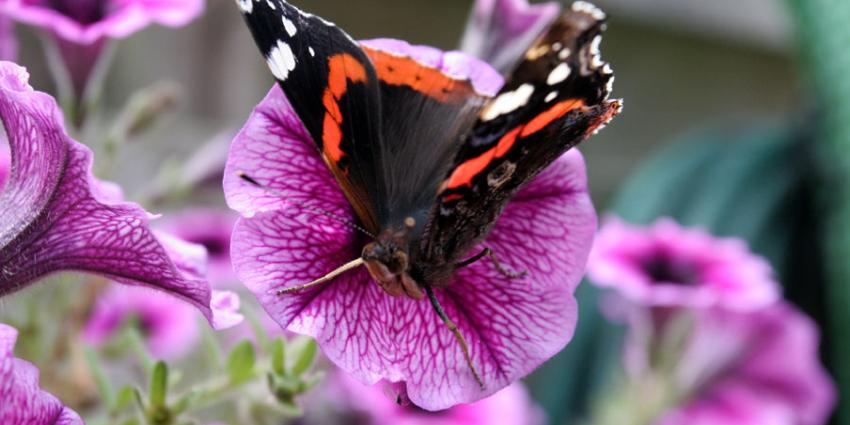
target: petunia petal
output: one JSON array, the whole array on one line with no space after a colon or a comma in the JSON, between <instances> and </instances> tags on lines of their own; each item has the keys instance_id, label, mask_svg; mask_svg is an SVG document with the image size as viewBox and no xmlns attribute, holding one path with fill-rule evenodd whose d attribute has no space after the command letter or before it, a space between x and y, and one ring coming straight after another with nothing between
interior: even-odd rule
<instances>
[{"instance_id":1,"label":"petunia petal","mask_svg":"<svg viewBox=\"0 0 850 425\"><path fill-rule=\"evenodd\" d=\"M246 124L233 141L225 170L224 189L227 202L230 208L249 218L258 212L295 208L295 203L307 204L350 219L354 216L346 199L338 189L327 190L338 187L334 178L317 153L317 149L280 88L275 85L253 112ZM258 188L245 182L237 175L241 171L262 183L266 188Z\"/></svg>"},{"instance_id":2,"label":"petunia petal","mask_svg":"<svg viewBox=\"0 0 850 425\"><path fill-rule=\"evenodd\" d=\"M664 425L694 424L705 425L721 423L821 425L826 421L836 402L835 389L831 379L820 363L818 352L819 338L818 330L812 321L790 304L781 302L758 311L746 312L711 309L698 312L693 334L682 359L678 362L676 374L678 387L693 395L692 399L665 416Z\"/></svg>"},{"instance_id":3,"label":"petunia petal","mask_svg":"<svg viewBox=\"0 0 850 425\"><path fill-rule=\"evenodd\" d=\"M10 170L11 163L11 159L9 150L8 145L4 142L0 142L0 191L2 191L8 178Z\"/></svg>"},{"instance_id":4,"label":"petunia petal","mask_svg":"<svg viewBox=\"0 0 850 425\"><path fill-rule=\"evenodd\" d=\"M213 285L217 287L232 283L235 279L230 258L230 242L232 231L238 215L227 209L205 208L190 208L166 216L156 224L157 228L176 236L185 241L200 245L206 248L208 259L209 278ZM218 170L220 175L222 170Z\"/></svg>"},{"instance_id":5,"label":"petunia petal","mask_svg":"<svg viewBox=\"0 0 850 425\"><path fill-rule=\"evenodd\" d=\"M170 360L178 359L192 348L200 335L197 319L198 315L193 306L166 294L137 287L112 286L99 295L98 299L83 331L83 337L89 344L100 345L110 340L131 320L135 320L144 338L147 347L154 356L161 359Z\"/></svg>"},{"instance_id":6,"label":"petunia petal","mask_svg":"<svg viewBox=\"0 0 850 425\"><path fill-rule=\"evenodd\" d=\"M577 151L567 154L525 188L507 208L485 245L495 250L506 266L530 271L529 279L509 280L485 260L459 272L450 287L439 295L449 316L456 321L470 342L475 364L480 368L487 387L483 392L473 378L456 341L426 301L389 297L360 269L344 274L326 286L302 293L280 296L275 291L289 285L311 281L358 257L363 242L353 230L322 214L286 203L287 199L303 200L350 221L353 216L342 194L279 89L273 89L251 117L233 145L224 184L230 206L243 213L234 230L232 249L235 271L277 322L291 330L316 337L329 359L367 384L384 380L406 382L411 401L426 409L437 410L483 398L519 379L563 348L570 339L577 319L577 307L572 294L581 278L596 224L596 215L587 193L583 159ZM262 190L240 181L236 173L241 169L273 190Z\"/></svg>"},{"instance_id":7,"label":"petunia petal","mask_svg":"<svg viewBox=\"0 0 850 425\"><path fill-rule=\"evenodd\" d=\"M16 61L18 56L18 43L14 31L14 22L6 16L0 16L0 60Z\"/></svg>"},{"instance_id":8,"label":"petunia petal","mask_svg":"<svg viewBox=\"0 0 850 425\"><path fill-rule=\"evenodd\" d=\"M11 175L0 199L0 296L16 291L44 276L57 271L72 270L102 274L123 283L149 286L182 298L196 306L214 324L214 311L210 308L211 292L208 282L200 275L204 267L193 257L203 252L167 237L161 242L148 226L148 214L137 205L105 198L108 192L115 192L95 180L91 175L92 153L88 148L69 138L64 130L61 113L56 103L50 96L33 90L27 83L28 76L22 67L4 61L0 65L0 115L7 130L12 156Z\"/></svg>"},{"instance_id":9,"label":"petunia petal","mask_svg":"<svg viewBox=\"0 0 850 425\"><path fill-rule=\"evenodd\" d=\"M527 0L477 0L470 15L461 44L461 50L485 61L504 74L510 72L538 36L557 16L561 8L557 2L548 2L530 5Z\"/></svg>"},{"instance_id":10,"label":"petunia petal","mask_svg":"<svg viewBox=\"0 0 850 425\"><path fill-rule=\"evenodd\" d=\"M487 96L494 96L504 84L504 79L492 66L463 52L455 51L446 52L429 46L419 45L412 45L402 40L381 38L361 41L361 43L372 48L397 55L409 57L423 65L439 70L445 74L460 80L469 80L476 91Z\"/></svg>"},{"instance_id":11,"label":"petunia petal","mask_svg":"<svg viewBox=\"0 0 850 425\"><path fill-rule=\"evenodd\" d=\"M4 324L0 324L0 423L7 425L76 425L84 423L77 414L66 407L52 395L39 389L39 372L33 365L25 361L13 357L13 351L18 332L13 328Z\"/></svg>"},{"instance_id":12,"label":"petunia petal","mask_svg":"<svg viewBox=\"0 0 850 425\"><path fill-rule=\"evenodd\" d=\"M769 263L763 258L751 252L744 241L736 238L717 238L698 228L683 228L672 220L664 218L657 220L650 228L635 227L613 216L606 219L595 241L588 265L588 273L593 282L600 286L613 288L638 305L655 306L721 307L739 310L756 310L772 304L781 298L781 291ZM662 262L666 268L682 268L691 276L689 281L658 281L647 264Z\"/></svg>"},{"instance_id":13,"label":"petunia petal","mask_svg":"<svg viewBox=\"0 0 850 425\"><path fill-rule=\"evenodd\" d=\"M64 14L44 2L34 2L30 0L0 0L0 12L5 14L20 22L43 28L52 32L62 39L78 44L87 45L106 38L123 38L151 24L155 23L173 27L182 26L198 16L204 9L204 0L106 0L108 12L100 19L93 22L79 22L72 17ZM104 7L95 2L91 2L93 7ZM78 0L63 0L68 2Z\"/></svg>"}]
</instances>

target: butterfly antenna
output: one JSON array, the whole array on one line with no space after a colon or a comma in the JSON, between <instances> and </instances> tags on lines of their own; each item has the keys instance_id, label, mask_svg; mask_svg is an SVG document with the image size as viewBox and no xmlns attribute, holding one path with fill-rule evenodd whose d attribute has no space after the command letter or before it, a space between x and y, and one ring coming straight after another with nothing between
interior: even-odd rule
<instances>
[{"instance_id":1,"label":"butterfly antenna","mask_svg":"<svg viewBox=\"0 0 850 425\"><path fill-rule=\"evenodd\" d=\"M432 288L426 285L424 288L430 301L436 312L441 319L453 334L455 338L458 342L464 355L466 362L472 373L476 381L479 385L482 391L486 388L484 383L472 360L468 345L456 324L450 319L448 317L435 295Z\"/></svg>"},{"instance_id":2,"label":"butterfly antenna","mask_svg":"<svg viewBox=\"0 0 850 425\"><path fill-rule=\"evenodd\" d=\"M282 192L264 185L252 177L241 171L236 171L237 176L246 182L256 187L281 198L288 202L293 204L305 210L308 210L325 216L335 221L362 233L374 239L378 239L375 235L364 228L353 222L337 215L333 213L314 206L308 205L302 202L296 200L290 199Z\"/></svg>"},{"instance_id":3,"label":"butterfly antenna","mask_svg":"<svg viewBox=\"0 0 850 425\"><path fill-rule=\"evenodd\" d=\"M364 264L364 261L361 257L342 266L322 277L309 283L285 288L277 291L278 296L298 292L315 287L328 282L345 272L360 266Z\"/></svg>"}]
</instances>

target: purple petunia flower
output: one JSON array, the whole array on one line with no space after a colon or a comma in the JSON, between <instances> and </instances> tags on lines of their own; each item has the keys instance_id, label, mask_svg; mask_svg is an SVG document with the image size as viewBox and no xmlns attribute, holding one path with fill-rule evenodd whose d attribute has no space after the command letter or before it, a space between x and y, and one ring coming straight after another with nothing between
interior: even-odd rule
<instances>
[{"instance_id":1,"label":"purple petunia flower","mask_svg":"<svg viewBox=\"0 0 850 425\"><path fill-rule=\"evenodd\" d=\"M1 0L0 5L1 10L18 21L43 28L72 43L83 45L88 45L106 38L123 38L153 23L176 27L185 25L200 14L203 10L204 0Z\"/></svg>"},{"instance_id":2,"label":"purple petunia flower","mask_svg":"<svg viewBox=\"0 0 850 425\"><path fill-rule=\"evenodd\" d=\"M148 350L158 358L170 360L176 359L187 352L199 337L199 329L196 322L194 308L174 298L142 288L124 287L113 286L100 295L83 331L83 339L90 344L99 345L107 342L130 321L134 321L145 340Z\"/></svg>"},{"instance_id":3,"label":"purple petunia flower","mask_svg":"<svg viewBox=\"0 0 850 425\"><path fill-rule=\"evenodd\" d=\"M10 326L0 323L0 423L7 425L76 425L84 423L77 413L66 407L52 395L39 389L39 373L37 368L30 363L13 357L13 351L17 337L17 331Z\"/></svg>"},{"instance_id":4,"label":"purple petunia flower","mask_svg":"<svg viewBox=\"0 0 850 425\"><path fill-rule=\"evenodd\" d=\"M474 5L461 42L461 50L485 61L505 75L515 66L535 40L557 17L562 7L556 2L548 2L530 5L527 0L477 0Z\"/></svg>"},{"instance_id":5,"label":"purple petunia flower","mask_svg":"<svg viewBox=\"0 0 850 425\"><path fill-rule=\"evenodd\" d=\"M192 306L176 298L144 288L113 286L100 295L83 331L83 337L88 343L98 345L107 342L130 321L134 321L141 332L149 351L156 357L167 360L178 359L192 348L200 335L197 318L197 310ZM213 296L213 303L223 307L223 303L234 303L229 309L237 310L239 303L234 294L216 292Z\"/></svg>"},{"instance_id":6,"label":"purple petunia flower","mask_svg":"<svg viewBox=\"0 0 850 425\"><path fill-rule=\"evenodd\" d=\"M750 252L744 241L732 238L718 239L700 229L685 229L669 219L661 219L647 229L633 226L613 217L607 218L595 241L588 264L588 275L597 285L616 288L627 298L640 305L659 306L722 307L743 310L760 308L775 302L781 297L779 287L766 260Z\"/></svg>"},{"instance_id":7,"label":"purple petunia flower","mask_svg":"<svg viewBox=\"0 0 850 425\"><path fill-rule=\"evenodd\" d=\"M428 412L404 401L404 394L394 395L394 389L389 384L366 386L341 373L337 373L328 379L328 387L323 396L332 407L324 410L336 411L333 419L323 415L319 421L311 421L308 415L306 423L339 424L352 423L351 418L357 417L356 423L367 423L373 425L540 425L545 424L545 415L541 408L535 404L522 384L514 383L491 396L472 404L459 405L440 412Z\"/></svg>"},{"instance_id":8,"label":"purple petunia flower","mask_svg":"<svg viewBox=\"0 0 850 425\"><path fill-rule=\"evenodd\" d=\"M321 276L360 255L362 247L358 233L299 203L332 212L347 220L355 220L351 207L280 88L274 87L259 105L233 143L225 175L225 190L229 206L243 214L234 231L231 253L237 275L259 299L269 314L285 329L315 337L326 355L341 368L368 385L383 380L405 383L411 401L426 410L438 410L484 398L522 378L569 343L577 321L577 306L573 293L581 279L596 225L596 216L587 189L584 161L579 151L571 150L524 188L507 207L484 244L498 252L506 266L527 270L534 279L509 279L484 261L458 271L447 289L434 291L469 342L472 358L487 386L483 392L474 378L453 335L434 312L429 302L388 296L363 269L354 270L313 291L282 296L275 292L288 284L305 281ZM476 87L497 90L502 80L486 64L452 53L390 41L378 41L385 49L404 48L407 55L455 67L451 75L469 75ZM237 171L264 178L269 190L259 189L240 180Z\"/></svg>"},{"instance_id":9,"label":"purple petunia flower","mask_svg":"<svg viewBox=\"0 0 850 425\"><path fill-rule=\"evenodd\" d=\"M68 270L97 273L127 284L148 286L168 292L193 304L218 328L235 325L233 311L216 309L208 282L203 277L205 266L197 261L197 251L204 248L184 243L166 235L155 235L148 226L149 215L137 205L118 201L120 189L115 186L96 181L91 174L92 154L88 148L70 138L65 132L61 113L54 99L43 93L34 91L28 84L28 75L24 69L12 63L0 61L0 114L8 135L11 155L11 173L0 197L0 296L17 291L51 273Z\"/></svg>"},{"instance_id":10,"label":"purple petunia flower","mask_svg":"<svg viewBox=\"0 0 850 425\"><path fill-rule=\"evenodd\" d=\"M51 33L56 44L56 48L66 66L76 95L82 97L91 74L95 68L108 39L123 38L153 23L175 27L185 25L201 13L204 6L204 0L0 0L0 12L20 22L42 28Z\"/></svg>"},{"instance_id":11,"label":"purple petunia flower","mask_svg":"<svg viewBox=\"0 0 850 425\"><path fill-rule=\"evenodd\" d=\"M790 304L781 302L758 311L738 311L711 309L696 311L691 335L673 373L674 387L684 396L678 407L666 413L657 421L656 425L820 425L825 424L836 401L834 385L819 361L818 351L819 339L818 331L814 323Z\"/></svg>"},{"instance_id":12,"label":"purple petunia flower","mask_svg":"<svg viewBox=\"0 0 850 425\"><path fill-rule=\"evenodd\" d=\"M205 247L208 255L208 275L211 282L215 285L226 285L236 280L230 257L231 236L237 217L232 211L209 208L197 208L179 212L163 219L157 227L188 242L197 244Z\"/></svg>"}]
</instances>

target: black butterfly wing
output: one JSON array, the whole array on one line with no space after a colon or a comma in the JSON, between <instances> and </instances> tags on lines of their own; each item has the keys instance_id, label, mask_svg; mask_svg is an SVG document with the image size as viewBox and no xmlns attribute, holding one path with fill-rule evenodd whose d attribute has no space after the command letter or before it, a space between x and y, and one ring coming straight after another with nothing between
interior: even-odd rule
<instances>
[{"instance_id":1,"label":"black butterfly wing","mask_svg":"<svg viewBox=\"0 0 850 425\"><path fill-rule=\"evenodd\" d=\"M418 261L435 270L458 261L470 249L483 240L509 201L521 187L565 152L596 132L620 111L620 101L608 101L614 78L610 66L599 58L599 50L605 17L601 11L584 2L576 2L571 10L567 11L538 40L528 51L523 61L509 79L502 91L485 106L442 185L421 242Z\"/></svg>"},{"instance_id":2,"label":"black butterfly wing","mask_svg":"<svg viewBox=\"0 0 850 425\"><path fill-rule=\"evenodd\" d=\"M493 92L486 94L486 88L476 87L470 74L474 74L477 81L501 81L500 76L487 65L456 52L444 52L424 46L412 46L402 41L382 39L363 42L363 47L372 61L378 75L383 111L381 152L383 161L381 173L385 178L383 198L386 203L381 224L383 228L400 227L406 218L411 217L423 228L439 187L461 145L459 141L472 127L480 110ZM463 61L466 66L454 66L451 75L442 68L445 64Z\"/></svg>"},{"instance_id":3,"label":"black butterfly wing","mask_svg":"<svg viewBox=\"0 0 850 425\"><path fill-rule=\"evenodd\" d=\"M381 196L385 191L381 186L384 180L380 174L381 116L380 91L376 73L368 56L350 36L333 24L317 16L304 12L282 0L236 0L260 50L291 104L312 137L325 161L365 227L374 234L379 231L379 216L384 214L378 209L384 204Z\"/></svg>"}]
</instances>

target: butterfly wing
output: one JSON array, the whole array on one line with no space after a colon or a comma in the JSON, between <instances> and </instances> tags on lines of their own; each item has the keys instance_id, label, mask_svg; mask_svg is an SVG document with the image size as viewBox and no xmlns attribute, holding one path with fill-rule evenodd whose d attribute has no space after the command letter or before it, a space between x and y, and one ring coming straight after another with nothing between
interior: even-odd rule
<instances>
[{"instance_id":1,"label":"butterfly wing","mask_svg":"<svg viewBox=\"0 0 850 425\"><path fill-rule=\"evenodd\" d=\"M441 187L420 247L419 261L439 269L439 264L452 264L485 237L508 202L519 189L566 151L595 133L620 111L620 102L608 100L614 78L610 66L599 58L599 45L604 27L604 13L584 2L576 2L571 10L567 11L534 44L499 94L484 107Z\"/></svg>"},{"instance_id":2,"label":"butterfly wing","mask_svg":"<svg viewBox=\"0 0 850 425\"><path fill-rule=\"evenodd\" d=\"M317 16L304 12L282 0L236 0L248 26L270 69L317 146L321 154L365 227L375 234L379 229L379 207L383 205L381 185L384 180L380 175L381 113L380 92L376 73L368 56L350 36L333 24Z\"/></svg>"},{"instance_id":3,"label":"butterfly wing","mask_svg":"<svg viewBox=\"0 0 850 425\"><path fill-rule=\"evenodd\" d=\"M426 46L412 46L402 41L381 39L362 42L364 50L369 55L378 75L383 108L382 135L382 173L385 177L383 198L387 203L381 224L383 228L399 227L407 217L413 217L423 228L440 184L460 148L461 135L469 132L487 98L492 97L502 78L488 65L457 52L443 52Z\"/></svg>"}]
</instances>

